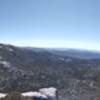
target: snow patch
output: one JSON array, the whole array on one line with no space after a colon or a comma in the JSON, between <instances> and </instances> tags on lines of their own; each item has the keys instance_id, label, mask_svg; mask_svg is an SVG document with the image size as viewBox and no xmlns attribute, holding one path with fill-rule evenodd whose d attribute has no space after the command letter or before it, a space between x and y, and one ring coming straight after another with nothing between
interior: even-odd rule
<instances>
[{"instance_id":1,"label":"snow patch","mask_svg":"<svg viewBox=\"0 0 100 100\"><path fill-rule=\"evenodd\" d=\"M0 61L0 64L3 64L5 66L3 67L9 68L10 67L10 63L6 61Z\"/></svg>"},{"instance_id":2,"label":"snow patch","mask_svg":"<svg viewBox=\"0 0 100 100\"><path fill-rule=\"evenodd\" d=\"M43 99L50 100L48 99L53 100L57 100L57 89L53 87L49 87L51 88L43 88L41 89L37 92L25 92L21 94L21 96L26 97L32 97L35 98L33 97L40 98L45 98Z\"/></svg>"},{"instance_id":3,"label":"snow patch","mask_svg":"<svg viewBox=\"0 0 100 100\"><path fill-rule=\"evenodd\" d=\"M21 94L22 96L27 97L39 97L46 98L48 97L39 92L25 92Z\"/></svg>"},{"instance_id":4,"label":"snow patch","mask_svg":"<svg viewBox=\"0 0 100 100\"><path fill-rule=\"evenodd\" d=\"M0 46L0 49L4 47L2 46Z\"/></svg>"},{"instance_id":5,"label":"snow patch","mask_svg":"<svg viewBox=\"0 0 100 100\"><path fill-rule=\"evenodd\" d=\"M15 51L11 48L7 49L11 52Z\"/></svg>"},{"instance_id":6,"label":"snow patch","mask_svg":"<svg viewBox=\"0 0 100 100\"><path fill-rule=\"evenodd\" d=\"M0 56L0 61L2 58L2 56Z\"/></svg>"},{"instance_id":7,"label":"snow patch","mask_svg":"<svg viewBox=\"0 0 100 100\"><path fill-rule=\"evenodd\" d=\"M41 93L47 96L52 97L56 97L56 95L57 89L53 87L49 87L51 88L43 88L39 90Z\"/></svg>"},{"instance_id":8,"label":"snow patch","mask_svg":"<svg viewBox=\"0 0 100 100\"><path fill-rule=\"evenodd\" d=\"M0 98L3 98L7 96L7 94L1 93L0 94Z\"/></svg>"}]
</instances>

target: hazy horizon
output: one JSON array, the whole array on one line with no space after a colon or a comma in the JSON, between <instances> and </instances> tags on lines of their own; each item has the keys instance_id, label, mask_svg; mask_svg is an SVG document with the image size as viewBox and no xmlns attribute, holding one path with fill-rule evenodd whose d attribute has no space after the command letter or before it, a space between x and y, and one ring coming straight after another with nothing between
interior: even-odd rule
<instances>
[{"instance_id":1,"label":"hazy horizon","mask_svg":"<svg viewBox=\"0 0 100 100\"><path fill-rule=\"evenodd\" d=\"M8 43L0 43L1 44L5 45L9 45L22 48L31 48L35 49L33 48L40 49L45 49L58 50L64 51L65 50L72 50L76 51L74 50L78 51L82 51L91 52L95 52L96 54L96 52L99 53L100 53L100 50L93 49L81 48L76 48L70 47L72 48L68 47L47 47L39 46L35 46L25 45L27 46L23 45L19 45Z\"/></svg>"}]
</instances>

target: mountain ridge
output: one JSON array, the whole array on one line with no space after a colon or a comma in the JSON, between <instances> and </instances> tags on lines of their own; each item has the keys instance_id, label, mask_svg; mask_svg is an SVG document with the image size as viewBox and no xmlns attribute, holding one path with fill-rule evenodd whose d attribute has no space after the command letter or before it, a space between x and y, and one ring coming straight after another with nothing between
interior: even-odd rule
<instances>
[{"instance_id":1,"label":"mountain ridge","mask_svg":"<svg viewBox=\"0 0 100 100\"><path fill-rule=\"evenodd\" d=\"M56 55L65 56L79 58L87 59L85 58L90 59L97 59L95 58L100 59L100 52L99 51L95 51L82 49L78 49L66 48L40 48L28 47L24 47L27 49L32 50L37 52L41 52L46 51Z\"/></svg>"},{"instance_id":2,"label":"mountain ridge","mask_svg":"<svg viewBox=\"0 0 100 100\"><path fill-rule=\"evenodd\" d=\"M10 45L0 44L0 92L7 92L7 93L15 91L23 92L25 91L38 90L39 88L52 87L50 86L56 87L59 91L59 95L60 95L62 99L60 100L67 100L64 98L72 98L72 100L73 100L76 98L83 97L83 99L81 98L77 100L82 100L86 99L87 100L91 100L91 95L93 98L97 98L97 96L95 95L99 94L100 82L100 59L85 59L78 57L74 57L61 55L50 52L52 51L45 50L47 51L43 50L41 53L41 50L37 52L38 51L31 50L27 48L22 48Z\"/></svg>"}]
</instances>

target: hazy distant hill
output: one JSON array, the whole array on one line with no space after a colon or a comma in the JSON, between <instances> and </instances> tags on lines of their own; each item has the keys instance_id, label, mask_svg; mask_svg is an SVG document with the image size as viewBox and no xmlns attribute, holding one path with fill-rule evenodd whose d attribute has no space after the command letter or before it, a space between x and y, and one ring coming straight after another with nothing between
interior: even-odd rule
<instances>
[{"instance_id":1,"label":"hazy distant hill","mask_svg":"<svg viewBox=\"0 0 100 100\"><path fill-rule=\"evenodd\" d=\"M100 53L95 51L94 52L92 51L83 50L73 49L59 50L60 49L51 51L53 54L59 55L72 57L77 58L89 59L93 59L100 58Z\"/></svg>"},{"instance_id":2,"label":"hazy distant hill","mask_svg":"<svg viewBox=\"0 0 100 100\"><path fill-rule=\"evenodd\" d=\"M70 57L76 58L89 59L99 59L100 57L100 52L98 51L87 50L81 49L75 49L61 48L36 48L28 47L25 49L29 49L34 51L39 52L47 51L56 55Z\"/></svg>"},{"instance_id":3,"label":"hazy distant hill","mask_svg":"<svg viewBox=\"0 0 100 100\"><path fill-rule=\"evenodd\" d=\"M86 51L79 56L80 52L78 54L78 50L77 52L68 50L64 52L65 51L58 51L60 50L54 51L56 50L41 49L33 48L35 49L27 48L21 48L14 46L10 45L0 44L0 91L3 92L20 91L27 91L36 90L39 88L41 88L51 86L58 88L60 95L67 96L67 98L70 98L70 95L73 99L74 98L80 97L81 99L82 100L86 99L87 100L91 100L92 96L94 98L96 98L96 95L99 95L100 89L99 91L100 85L100 59L98 59L100 54L97 55L97 53L87 52ZM81 59L83 58L87 58L87 54L90 59ZM81 98L82 96L84 97L82 98ZM74 52L74 54L72 53L73 52ZM91 58L96 58L94 59Z\"/></svg>"}]
</instances>

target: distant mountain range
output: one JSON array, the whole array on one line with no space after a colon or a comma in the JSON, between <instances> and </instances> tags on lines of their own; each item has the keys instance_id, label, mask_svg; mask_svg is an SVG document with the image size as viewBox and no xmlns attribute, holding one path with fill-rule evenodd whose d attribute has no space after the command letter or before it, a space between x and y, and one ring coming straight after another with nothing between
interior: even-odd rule
<instances>
[{"instance_id":1,"label":"distant mountain range","mask_svg":"<svg viewBox=\"0 0 100 100\"><path fill-rule=\"evenodd\" d=\"M70 57L76 58L89 59L99 59L100 57L100 52L99 51L95 51L82 49L78 49L64 48L38 48L26 47L26 49L32 50L36 52L42 52L46 51L56 55Z\"/></svg>"},{"instance_id":2,"label":"distant mountain range","mask_svg":"<svg viewBox=\"0 0 100 100\"><path fill-rule=\"evenodd\" d=\"M74 100L91 100L91 98L95 98L92 100L97 100L98 97L99 99L100 87L100 53L96 52L88 51L84 50L68 49L60 50L62 49L49 49L41 48L21 47L11 46L13 45L0 44L0 91L9 93L7 92L17 91L22 92L34 90L37 90L41 88L48 87L52 87L50 86L56 87L59 91L59 93L61 100L65 100L69 99Z\"/></svg>"}]
</instances>

